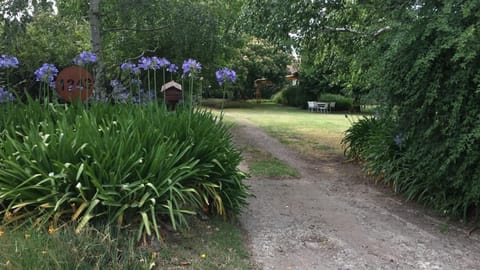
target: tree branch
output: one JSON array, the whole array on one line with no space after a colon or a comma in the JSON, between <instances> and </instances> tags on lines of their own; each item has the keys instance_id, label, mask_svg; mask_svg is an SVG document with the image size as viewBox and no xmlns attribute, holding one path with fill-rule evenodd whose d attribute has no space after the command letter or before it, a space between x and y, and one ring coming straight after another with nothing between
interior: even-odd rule
<instances>
[{"instance_id":1,"label":"tree branch","mask_svg":"<svg viewBox=\"0 0 480 270\"><path fill-rule=\"evenodd\" d=\"M156 46L154 49L142 51L143 52L139 55L135 57L129 58L126 60L135 60L139 59L144 56L146 52L152 52L152 53L156 52L158 48Z\"/></svg>"},{"instance_id":2,"label":"tree branch","mask_svg":"<svg viewBox=\"0 0 480 270\"><path fill-rule=\"evenodd\" d=\"M145 29L127 28L115 28L105 29L101 32L109 32L126 31L133 31L140 32L157 31L162 30L168 28L167 26L162 26L164 27L155 28Z\"/></svg>"},{"instance_id":3,"label":"tree branch","mask_svg":"<svg viewBox=\"0 0 480 270\"><path fill-rule=\"evenodd\" d=\"M365 34L356 30L344 27L334 27L324 26L325 29L329 31L336 32L345 32L359 34Z\"/></svg>"},{"instance_id":4,"label":"tree branch","mask_svg":"<svg viewBox=\"0 0 480 270\"><path fill-rule=\"evenodd\" d=\"M376 37L383 33L384 32L388 31L392 29L390 26L387 26L383 27L379 29L375 32L374 32L373 36Z\"/></svg>"},{"instance_id":5,"label":"tree branch","mask_svg":"<svg viewBox=\"0 0 480 270\"><path fill-rule=\"evenodd\" d=\"M392 29L390 26L386 26L379 29L372 33L361 32L354 29L343 27L334 27L324 26L324 30L325 29L332 32L344 32L357 34L364 35L371 35L374 37L376 37L387 31L391 30Z\"/></svg>"}]
</instances>

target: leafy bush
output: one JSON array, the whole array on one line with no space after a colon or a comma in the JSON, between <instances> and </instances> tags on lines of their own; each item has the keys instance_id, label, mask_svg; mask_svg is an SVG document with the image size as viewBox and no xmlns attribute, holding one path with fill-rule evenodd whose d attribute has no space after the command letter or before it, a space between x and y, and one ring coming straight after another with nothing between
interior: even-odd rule
<instances>
[{"instance_id":1,"label":"leafy bush","mask_svg":"<svg viewBox=\"0 0 480 270\"><path fill-rule=\"evenodd\" d=\"M325 94L321 94L318 98L319 101L330 102L335 102L335 111L348 111L352 108L353 104L353 99L351 98L336 94L332 94L324 93Z\"/></svg>"},{"instance_id":2,"label":"leafy bush","mask_svg":"<svg viewBox=\"0 0 480 270\"><path fill-rule=\"evenodd\" d=\"M274 94L272 98L275 103L296 107L306 107L308 99L305 92L300 90L302 89L297 86L289 86Z\"/></svg>"},{"instance_id":3,"label":"leafy bush","mask_svg":"<svg viewBox=\"0 0 480 270\"><path fill-rule=\"evenodd\" d=\"M368 83L377 91L377 95L391 111L395 124L402 133L404 138L401 154L394 159L384 159L385 166L394 168L385 177L390 178L397 183L396 188L408 198L417 200L443 213L466 218L473 215L480 210L480 128L479 87L480 69L478 65L480 58L478 31L480 20L476 12L480 7L480 1L467 5L459 5L454 1L425 1L423 5L411 13L407 12L398 17L408 22L409 27L402 27L392 31L386 39L369 49L379 56L373 58L375 63L368 73Z\"/></svg>"},{"instance_id":4,"label":"leafy bush","mask_svg":"<svg viewBox=\"0 0 480 270\"><path fill-rule=\"evenodd\" d=\"M353 124L345 133L345 135L341 142L344 149L344 153L348 159L366 161L366 169L370 172L377 175L383 175L387 167L388 161L392 161L399 152L401 143L400 138L395 135L395 130L390 119L380 119L373 117L364 117Z\"/></svg>"},{"instance_id":5,"label":"leafy bush","mask_svg":"<svg viewBox=\"0 0 480 270\"><path fill-rule=\"evenodd\" d=\"M306 107L307 101L312 100L316 100L326 102L336 102L335 109L337 111L349 111L352 107L353 99L351 98L336 94L330 94L326 93L318 95L318 97L312 97L308 98L309 93L308 93L301 88L297 86L289 86L276 93L272 98L274 102L280 104L298 107Z\"/></svg>"},{"instance_id":6,"label":"leafy bush","mask_svg":"<svg viewBox=\"0 0 480 270\"><path fill-rule=\"evenodd\" d=\"M435 147L428 147L428 143L409 133L400 132L395 119L386 117L379 119L372 117L365 117L355 123L347 130L342 142L347 158L361 161L365 170L393 188L395 192L402 193L410 200L416 200L434 208L444 214L467 218L475 215L478 210L480 187L478 180L480 176L480 171L478 167L480 148L478 142L478 127L473 131L476 135L472 135L472 131L462 128L463 136L458 136L455 131L448 135L444 133L431 131L426 139L430 142L435 143ZM438 143L444 141L448 143Z\"/></svg>"},{"instance_id":7,"label":"leafy bush","mask_svg":"<svg viewBox=\"0 0 480 270\"><path fill-rule=\"evenodd\" d=\"M253 107L253 104L243 100L225 100L223 103L223 108L249 108ZM218 99L210 98L208 99L202 99L201 104L201 105L206 107L220 109L222 106L222 99Z\"/></svg>"},{"instance_id":8,"label":"leafy bush","mask_svg":"<svg viewBox=\"0 0 480 270\"><path fill-rule=\"evenodd\" d=\"M226 216L238 214L246 203L247 189L242 180L247 176L236 168L241 160L241 153L233 148L228 126L207 111L199 110L192 112L187 109L169 112L153 104L147 106L96 104L87 109L82 106L52 105L45 106L32 101L28 103L5 108L0 125L0 177L0 214L4 215L3 223L8 224L43 226L47 224L54 230L69 220L77 223L77 232L94 220L103 220L109 223L137 223L139 236L143 233L151 234L152 228L159 238L158 221L167 217L175 229L187 226L185 215L207 208L216 214Z\"/></svg>"}]
</instances>

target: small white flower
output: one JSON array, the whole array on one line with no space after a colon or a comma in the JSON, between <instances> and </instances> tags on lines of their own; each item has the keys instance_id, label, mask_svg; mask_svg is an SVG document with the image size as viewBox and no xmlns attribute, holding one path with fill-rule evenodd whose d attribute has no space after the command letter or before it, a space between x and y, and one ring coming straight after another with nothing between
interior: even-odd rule
<instances>
[{"instance_id":1,"label":"small white flower","mask_svg":"<svg viewBox=\"0 0 480 270\"><path fill-rule=\"evenodd\" d=\"M81 189L82 187L82 185L79 181L76 186L77 189Z\"/></svg>"},{"instance_id":2,"label":"small white flower","mask_svg":"<svg viewBox=\"0 0 480 270\"><path fill-rule=\"evenodd\" d=\"M48 177L53 177L54 175L53 171L52 173L51 171L48 175L50 176Z\"/></svg>"}]
</instances>

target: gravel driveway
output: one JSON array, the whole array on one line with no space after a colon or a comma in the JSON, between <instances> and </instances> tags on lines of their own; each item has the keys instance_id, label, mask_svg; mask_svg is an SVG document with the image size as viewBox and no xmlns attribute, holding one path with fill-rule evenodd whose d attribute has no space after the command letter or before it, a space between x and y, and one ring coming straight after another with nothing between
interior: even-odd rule
<instances>
[{"instance_id":1,"label":"gravel driveway","mask_svg":"<svg viewBox=\"0 0 480 270\"><path fill-rule=\"evenodd\" d=\"M237 119L241 123L233 129L235 143L241 146L249 146L260 148L296 168L302 176L296 179L269 179L251 178L247 182L256 198L251 198L249 207L240 218L242 226L246 231L249 246L256 264L262 269L320 269L476 269L480 269L480 239L478 232L468 235L468 229L458 225L448 225L444 219L435 216L417 204L407 202L399 196L391 193L389 189L373 184L361 171L357 165L346 162L340 157L327 157L315 160L308 160L282 144L245 119Z\"/></svg>"}]
</instances>

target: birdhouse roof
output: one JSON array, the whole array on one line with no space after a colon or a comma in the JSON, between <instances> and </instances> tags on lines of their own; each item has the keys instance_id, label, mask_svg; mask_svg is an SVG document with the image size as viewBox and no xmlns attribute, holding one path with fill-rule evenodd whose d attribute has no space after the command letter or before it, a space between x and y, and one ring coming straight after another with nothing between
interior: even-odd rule
<instances>
[{"instance_id":1,"label":"birdhouse roof","mask_svg":"<svg viewBox=\"0 0 480 270\"><path fill-rule=\"evenodd\" d=\"M164 84L161 88L161 90L162 92L168 89L173 88L177 89L181 91L182 90L182 86L178 83L175 82L175 81L171 81L169 82Z\"/></svg>"}]
</instances>

